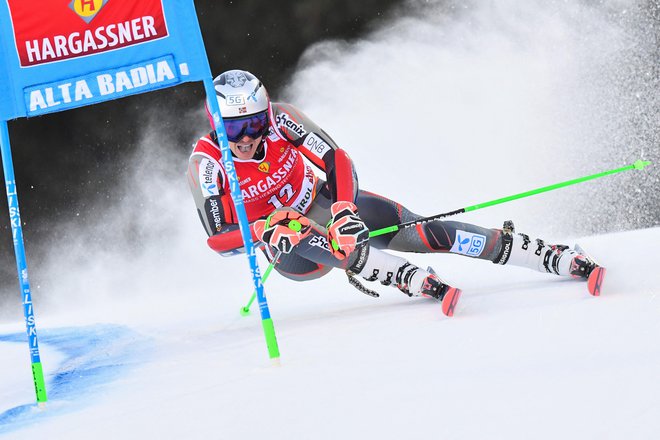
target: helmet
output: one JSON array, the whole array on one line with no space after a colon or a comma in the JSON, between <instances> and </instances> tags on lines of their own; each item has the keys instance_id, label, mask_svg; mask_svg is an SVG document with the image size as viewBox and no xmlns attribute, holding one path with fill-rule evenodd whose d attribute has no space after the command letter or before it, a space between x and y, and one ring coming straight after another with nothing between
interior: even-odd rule
<instances>
[{"instance_id":1,"label":"helmet","mask_svg":"<svg viewBox=\"0 0 660 440\"><path fill-rule=\"evenodd\" d=\"M241 70L231 70L221 74L214 79L214 85L221 112L223 119L243 117L267 111L269 107L269 98L266 90L261 81L249 72Z\"/></svg>"}]
</instances>

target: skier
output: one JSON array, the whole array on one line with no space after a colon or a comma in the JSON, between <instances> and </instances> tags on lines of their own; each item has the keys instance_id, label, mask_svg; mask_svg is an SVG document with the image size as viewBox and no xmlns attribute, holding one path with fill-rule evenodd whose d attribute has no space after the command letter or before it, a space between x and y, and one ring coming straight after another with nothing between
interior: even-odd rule
<instances>
[{"instance_id":1,"label":"skier","mask_svg":"<svg viewBox=\"0 0 660 440\"><path fill-rule=\"evenodd\" d=\"M597 266L588 256L566 246L549 244L514 232L512 223L507 221L502 229L491 229L455 221L434 221L369 239L369 231L422 218L400 204L385 197L359 189L355 169L347 153L337 145L327 133L291 104L271 102L264 85L248 71L232 70L215 77L214 84L253 236L270 261L280 254L274 268L285 277L298 281L317 279L336 267L346 271L352 284L365 293L376 296L375 292L362 286L353 276L358 275L366 280L394 286L409 296L429 296L442 301L444 313L451 316L461 292L440 279L431 268L425 270L400 257L389 254L384 249L408 252L448 252L491 261L496 264L509 264L558 275L586 279ZM232 255L244 251L216 133L212 132L198 140L189 159L188 180L200 218L209 236L208 245L223 256ZM325 180L316 176L310 164L325 173Z\"/></svg>"}]
</instances>

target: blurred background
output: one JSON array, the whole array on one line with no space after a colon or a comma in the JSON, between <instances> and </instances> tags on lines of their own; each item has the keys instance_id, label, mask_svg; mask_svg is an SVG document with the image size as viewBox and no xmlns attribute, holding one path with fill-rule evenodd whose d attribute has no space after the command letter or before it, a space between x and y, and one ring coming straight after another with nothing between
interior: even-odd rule
<instances>
[{"instance_id":1,"label":"blurred background","mask_svg":"<svg viewBox=\"0 0 660 440\"><path fill-rule=\"evenodd\" d=\"M572 233L587 235L660 225L660 146L660 8L657 0L541 2L528 8L511 1L489 3L442 0L395 0L227 1L195 0L213 74L235 68L250 70L265 83L273 99L293 100L343 142L364 129L373 138L387 126L390 143L403 138L401 154L410 154L410 180L419 179L415 164L427 160L425 141L460 127L462 131L444 143L458 146L480 131L480 160L511 155L518 167L498 170L488 180L496 197L533 188L531 176L556 175L566 179L631 163L641 157L657 162L654 168L642 176L627 173L605 192L598 186L582 186L560 196L527 204L538 209L539 225L560 222ZM196 139L208 131L201 84L186 84L170 89L36 118L9 122L29 268L34 287L43 278L42 263L67 255L63 242L93 240L96 248L112 253L115 246L145 246L150 235L166 234L167 214L155 221L151 216L167 212L170 204L181 204L194 215L192 201L180 192L173 196L166 186L181 186L188 154ZM14 296L18 287L6 201L0 207L0 293ZM432 118L427 126L437 127L437 135L396 119L401 106L387 104L394 82L398 99L424 114L438 110L443 118ZM376 149L364 152L346 148L360 166L379 159ZM371 85L362 97L359 86L349 90L356 102L337 99L350 81ZM464 204L482 202L489 192L469 193L466 185L460 199ZM504 172L530 178L507 187L496 178ZM444 200L432 200L437 209L456 209ZM437 103L414 100L432 91ZM377 185L393 194L392 178ZM185 240L203 240L202 227ZM350 79L352 66L359 67L360 76ZM370 110L362 103L386 101ZM520 117L521 126L503 117ZM336 126L332 117L350 124ZM156 200L139 201L143 193ZM60 262L59 274L69 270ZM460 126L449 117L460 117ZM165 245L152 241L152 248Z\"/></svg>"}]
</instances>

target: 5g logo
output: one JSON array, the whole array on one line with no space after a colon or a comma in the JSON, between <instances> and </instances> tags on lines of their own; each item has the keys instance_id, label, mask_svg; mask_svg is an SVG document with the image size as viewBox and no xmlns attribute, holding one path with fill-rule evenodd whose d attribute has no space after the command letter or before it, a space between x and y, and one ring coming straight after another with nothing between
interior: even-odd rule
<instances>
[{"instance_id":1,"label":"5g logo","mask_svg":"<svg viewBox=\"0 0 660 440\"><path fill-rule=\"evenodd\" d=\"M244 105L245 101L243 95L228 95L226 98L227 105L232 106Z\"/></svg>"}]
</instances>

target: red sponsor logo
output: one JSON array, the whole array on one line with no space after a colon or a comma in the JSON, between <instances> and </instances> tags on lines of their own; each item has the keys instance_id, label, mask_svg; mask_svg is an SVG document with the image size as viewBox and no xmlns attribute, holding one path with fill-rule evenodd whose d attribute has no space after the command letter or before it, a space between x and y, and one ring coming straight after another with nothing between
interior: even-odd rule
<instances>
[{"instance_id":1,"label":"red sponsor logo","mask_svg":"<svg viewBox=\"0 0 660 440\"><path fill-rule=\"evenodd\" d=\"M97 54L155 40L168 36L168 32L161 0L142 0L131 2L120 0L8 0L16 45L21 67L26 67Z\"/></svg>"}]
</instances>

